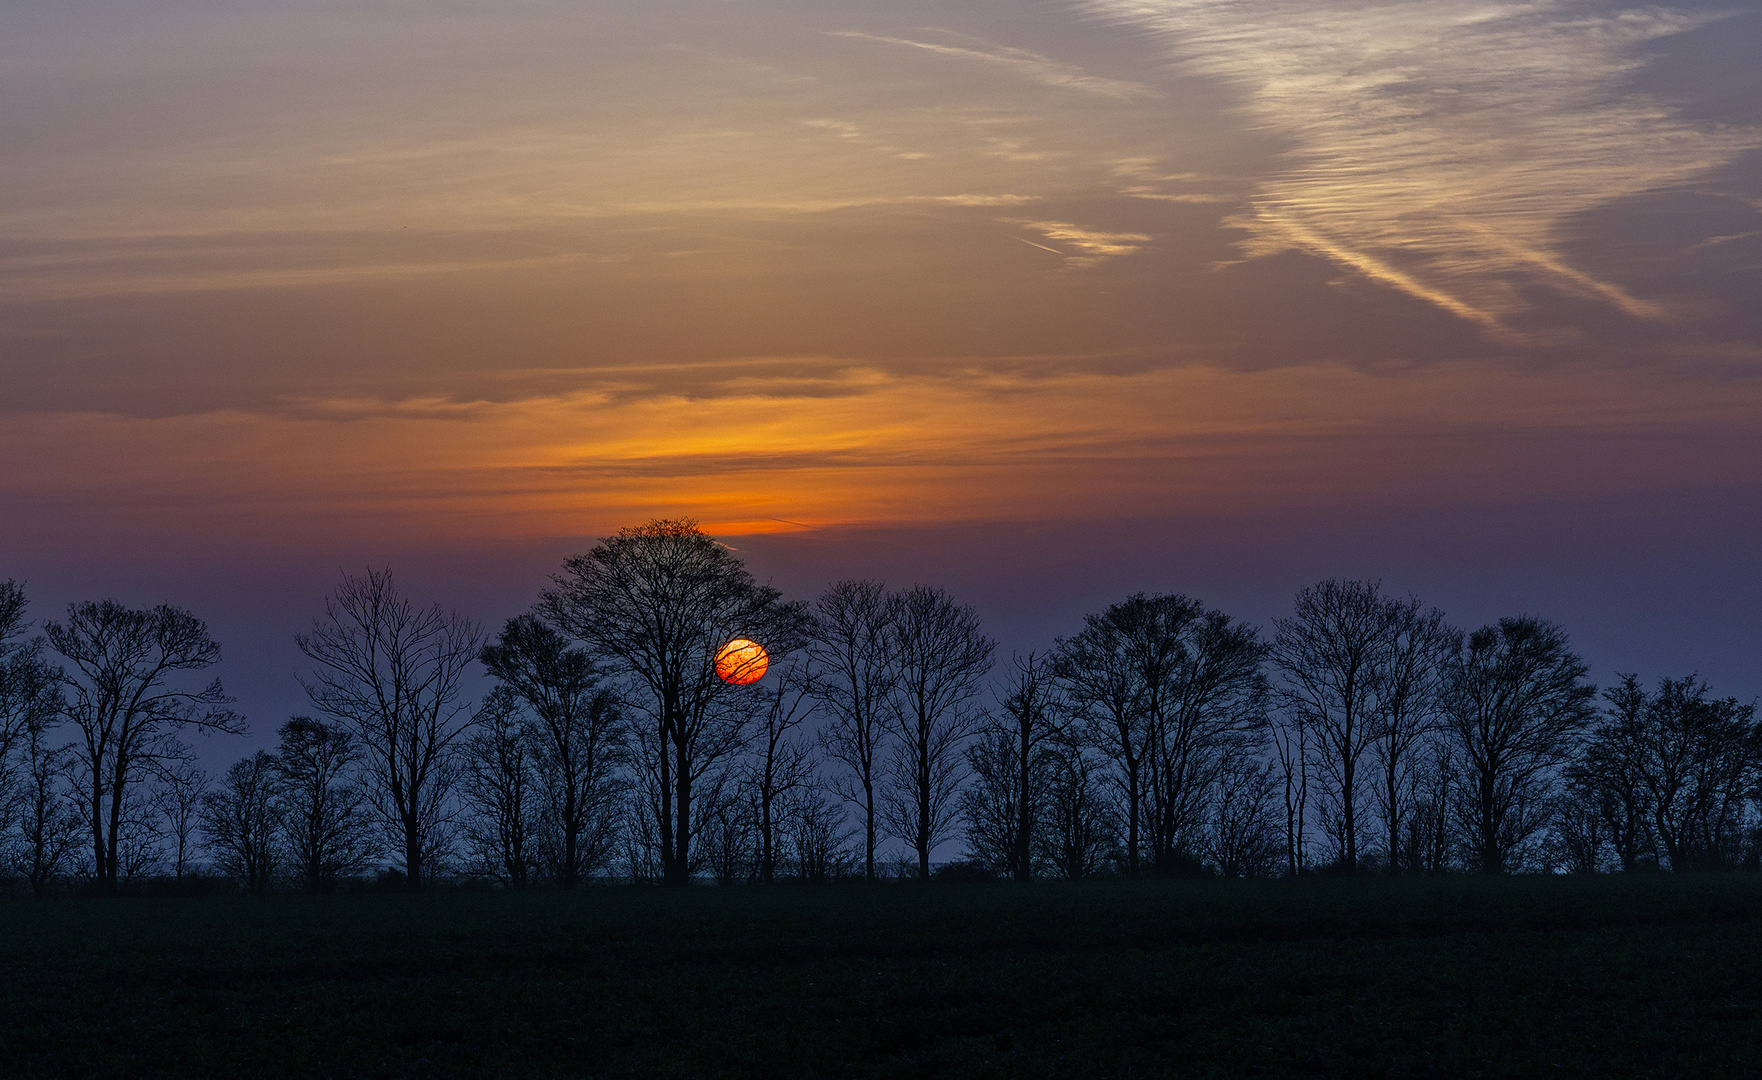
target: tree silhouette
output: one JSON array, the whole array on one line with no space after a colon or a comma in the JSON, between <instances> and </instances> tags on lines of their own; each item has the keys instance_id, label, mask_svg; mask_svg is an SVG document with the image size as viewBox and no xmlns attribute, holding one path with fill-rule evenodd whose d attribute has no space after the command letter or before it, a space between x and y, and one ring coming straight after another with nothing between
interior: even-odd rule
<instances>
[{"instance_id":1,"label":"tree silhouette","mask_svg":"<svg viewBox=\"0 0 1762 1080\"><path fill-rule=\"evenodd\" d=\"M1619 684L1604 691L1605 711L1577 756L1564 771L1572 792L1595 809L1623 871L1629 873L1648 865L1655 867L1657 857L1650 788L1646 779L1649 733L1647 713L1651 700L1634 675L1623 675Z\"/></svg>"},{"instance_id":2,"label":"tree silhouette","mask_svg":"<svg viewBox=\"0 0 1762 1080\"><path fill-rule=\"evenodd\" d=\"M1264 726L1267 689L1261 666L1265 648L1254 630L1185 596L1136 594L1085 620L1084 630L1073 638L1059 640L1055 667L1073 711L1091 739L1115 760L1127 825L1126 856L1128 873L1138 875L1143 847L1148 843L1155 864L1166 872L1194 864L1210 788L1234 744Z\"/></svg>"},{"instance_id":3,"label":"tree silhouette","mask_svg":"<svg viewBox=\"0 0 1762 1080\"><path fill-rule=\"evenodd\" d=\"M168 765L161 773L155 785L152 801L165 822L167 835L172 845L171 859L174 880L181 881L186 875L197 853L194 835L204 795L208 793L211 779L205 771L185 762L181 765Z\"/></svg>"},{"instance_id":4,"label":"tree silhouette","mask_svg":"<svg viewBox=\"0 0 1762 1080\"><path fill-rule=\"evenodd\" d=\"M217 790L203 794L200 820L218 869L258 895L270 891L280 868L284 852L281 833L282 824L278 799L278 762L267 751L259 751L231 765Z\"/></svg>"},{"instance_id":5,"label":"tree silhouette","mask_svg":"<svg viewBox=\"0 0 1762 1080\"><path fill-rule=\"evenodd\" d=\"M0 583L0 801L9 789L14 775L14 751L24 742L38 735L58 718L62 704L59 672L42 658L43 639L24 640L23 636L30 627L26 617L28 605L22 584L10 579Z\"/></svg>"},{"instance_id":6,"label":"tree silhouette","mask_svg":"<svg viewBox=\"0 0 1762 1080\"><path fill-rule=\"evenodd\" d=\"M625 682L625 701L646 718L649 737L637 740L654 787L652 804L665 883L676 886L688 885L692 871L691 843L700 818L694 815L694 787L743 744L748 713L736 698L761 693L757 687L735 687L714 675L714 657L722 645L736 636L758 641L777 661L803 644L807 613L804 604L783 602L777 590L756 584L738 559L689 520L659 520L609 536L589 552L569 559L539 604L546 620L578 637Z\"/></svg>"},{"instance_id":7,"label":"tree silhouette","mask_svg":"<svg viewBox=\"0 0 1762 1080\"><path fill-rule=\"evenodd\" d=\"M1527 616L1505 618L1470 635L1465 651L1447 665L1446 712L1448 726L1462 757L1462 781L1457 790L1456 817L1477 867L1488 874L1509 870L1513 854L1544 825L1551 773L1571 758L1580 731L1595 718L1594 687L1584 681L1589 667L1572 651L1566 633L1553 623Z\"/></svg>"},{"instance_id":8,"label":"tree silhouette","mask_svg":"<svg viewBox=\"0 0 1762 1080\"><path fill-rule=\"evenodd\" d=\"M606 684L602 671L584 651L570 647L565 635L530 614L508 621L496 642L484 648L480 658L485 667L518 698L532 718L525 742L532 756L536 782L544 803L542 828L541 844L555 849L551 876L564 887L573 888L607 856L613 807L621 790L616 771L628 756L616 694Z\"/></svg>"},{"instance_id":9,"label":"tree silhouette","mask_svg":"<svg viewBox=\"0 0 1762 1080\"><path fill-rule=\"evenodd\" d=\"M534 876L535 847L534 780L527 729L520 723L518 698L508 686L500 686L489 695L478 712L473 733L463 744L461 793L469 810L464 829L473 872L485 874L511 888L525 888Z\"/></svg>"},{"instance_id":10,"label":"tree silhouette","mask_svg":"<svg viewBox=\"0 0 1762 1080\"><path fill-rule=\"evenodd\" d=\"M1425 609L1416 597L1385 600L1387 619L1383 651L1377 662L1377 704L1372 733L1372 748L1380 774L1376 801L1383 817L1388 872L1397 874L1404 869L1403 839L1409 815L1413 814L1424 763L1421 751L1441 723L1444 665L1460 646L1461 636L1437 609Z\"/></svg>"},{"instance_id":11,"label":"tree silhouette","mask_svg":"<svg viewBox=\"0 0 1762 1080\"><path fill-rule=\"evenodd\" d=\"M184 726L243 735L244 721L224 706L230 703L218 678L198 688L173 681L185 673L203 670L219 662L221 648L210 637L204 623L184 609L166 605L137 611L108 600L71 605L66 623L50 623L44 628L51 646L73 666L65 676L68 696L64 712L82 734L74 753L92 850L94 874L100 887L114 892L126 866L141 861L140 810L134 789L142 779L185 756L171 729Z\"/></svg>"},{"instance_id":12,"label":"tree silhouette","mask_svg":"<svg viewBox=\"0 0 1762 1080\"><path fill-rule=\"evenodd\" d=\"M1400 868L1403 821L1411 811L1416 749L1438 725L1442 665L1460 638L1435 609L1425 609L1417 599L1384 597L1377 582L1330 579L1299 591L1292 618L1278 620L1270 656L1281 674L1279 699L1288 717L1279 737L1282 761L1301 743L1303 791L1287 802L1307 802L1307 780L1312 773L1321 783L1321 824L1334 841L1340 869L1355 873L1367 849L1369 758L1379 767L1373 796L1383 819L1384 849L1392 871Z\"/></svg>"},{"instance_id":13,"label":"tree silhouette","mask_svg":"<svg viewBox=\"0 0 1762 1080\"><path fill-rule=\"evenodd\" d=\"M1173 638L1173 647L1146 665L1144 674L1151 725L1151 789L1154 812L1152 834L1156 865L1171 871L1194 864L1206 842L1204 836L1207 808L1232 763L1256 751L1265 727L1269 688L1262 667L1267 648L1254 629L1182 596L1165 599L1161 633Z\"/></svg>"},{"instance_id":14,"label":"tree silhouette","mask_svg":"<svg viewBox=\"0 0 1762 1080\"><path fill-rule=\"evenodd\" d=\"M1059 735L1063 700L1049 658L1031 653L1013 656L1006 681L997 691L997 711L986 718L966 756L975 782L961 796L968 823L969 846L974 859L1002 870L1015 881L1030 880L1041 849L1040 834L1045 817L1054 760L1048 743Z\"/></svg>"},{"instance_id":15,"label":"tree silhouette","mask_svg":"<svg viewBox=\"0 0 1762 1080\"><path fill-rule=\"evenodd\" d=\"M1720 869L1732 865L1745 804L1755 792L1762 761L1762 727L1755 722L1755 706L1732 699L1711 699L1706 682L1695 676L1660 679L1654 692L1647 694L1633 675L1627 675L1606 696L1615 707L1615 723L1598 729L1574 775L1593 781L1594 789L1622 808L1638 803L1649 819L1649 829L1675 872Z\"/></svg>"},{"instance_id":16,"label":"tree silhouette","mask_svg":"<svg viewBox=\"0 0 1762 1080\"><path fill-rule=\"evenodd\" d=\"M1070 639L1058 638L1054 664L1071 708L1089 739L1114 761L1118 772L1114 778L1125 806L1127 871L1132 876L1139 875L1149 761L1154 730L1145 699L1143 672L1147 658L1156 655L1150 643L1158 631L1155 605L1140 593L1097 614L1086 616L1084 630Z\"/></svg>"},{"instance_id":17,"label":"tree silhouette","mask_svg":"<svg viewBox=\"0 0 1762 1080\"><path fill-rule=\"evenodd\" d=\"M362 757L349 730L308 717L293 717L278 729L279 747L276 755L278 795L286 831L287 854L305 890L324 893L335 888L341 878L368 869L380 852L370 815L371 801L352 776Z\"/></svg>"},{"instance_id":18,"label":"tree silhouette","mask_svg":"<svg viewBox=\"0 0 1762 1080\"><path fill-rule=\"evenodd\" d=\"M813 713L815 703L812 694L816 681L809 661L793 660L772 670L774 676L758 701L754 724L754 752L742 782L755 834L756 877L768 885L776 877L788 803L812 781L812 744L794 734Z\"/></svg>"},{"instance_id":19,"label":"tree silhouette","mask_svg":"<svg viewBox=\"0 0 1762 1080\"><path fill-rule=\"evenodd\" d=\"M402 859L406 885L417 889L426 879L429 864L445 849L449 809L448 796L457 774L451 758L455 743L470 726L471 712L462 681L482 646L482 633L473 621L435 606L421 611L398 593L390 570L368 570L361 576L346 575L309 633L296 635L297 646L317 667L302 683L316 708L349 728L363 754L376 812Z\"/></svg>"},{"instance_id":20,"label":"tree silhouette","mask_svg":"<svg viewBox=\"0 0 1762 1080\"><path fill-rule=\"evenodd\" d=\"M961 780L962 748L978 721L971 703L991 666L995 642L983 634L975 610L958 604L944 591L921 585L901 593L889 634L897 664L898 693L893 702L892 722L896 745L885 805L886 819L894 833L916 853L918 879L930 880L930 851L950 834L956 821L956 798Z\"/></svg>"},{"instance_id":21,"label":"tree silhouette","mask_svg":"<svg viewBox=\"0 0 1762 1080\"><path fill-rule=\"evenodd\" d=\"M874 881L883 760L896 677L891 627L897 615L897 604L879 581L842 581L829 586L815 603L810 624L810 655L819 673L815 683L817 697L831 719L821 735L828 754L847 768L850 777L838 790L862 812L865 878Z\"/></svg>"}]
</instances>

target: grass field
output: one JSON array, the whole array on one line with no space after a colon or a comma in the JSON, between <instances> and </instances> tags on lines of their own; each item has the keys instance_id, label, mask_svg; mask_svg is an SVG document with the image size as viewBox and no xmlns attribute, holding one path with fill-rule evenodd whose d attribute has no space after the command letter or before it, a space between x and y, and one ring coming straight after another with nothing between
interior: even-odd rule
<instances>
[{"instance_id":1,"label":"grass field","mask_svg":"<svg viewBox=\"0 0 1762 1080\"><path fill-rule=\"evenodd\" d=\"M1684 878L1225 881L662 890L92 900L0 903L0 1076L614 1077L1147 1076L1762 1076L1762 875Z\"/></svg>"}]
</instances>

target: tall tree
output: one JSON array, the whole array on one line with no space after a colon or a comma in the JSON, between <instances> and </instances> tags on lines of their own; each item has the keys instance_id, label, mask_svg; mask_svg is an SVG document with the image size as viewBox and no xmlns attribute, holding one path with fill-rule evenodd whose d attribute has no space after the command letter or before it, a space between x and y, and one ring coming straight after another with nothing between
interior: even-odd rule
<instances>
[{"instance_id":1,"label":"tall tree","mask_svg":"<svg viewBox=\"0 0 1762 1080\"><path fill-rule=\"evenodd\" d=\"M628 755L616 693L606 683L602 671L584 651L571 647L564 634L530 614L508 621L496 642L483 648L480 659L493 676L517 696L531 717L526 743L533 757L537 785L544 804L542 816L546 833L554 833L551 875L563 887L574 888L608 856L616 802L622 789L616 772Z\"/></svg>"},{"instance_id":2,"label":"tall tree","mask_svg":"<svg viewBox=\"0 0 1762 1080\"><path fill-rule=\"evenodd\" d=\"M1729 868L1734 861L1745 804L1755 791L1762 768L1762 727L1755 722L1755 705L1710 697L1706 682L1695 676L1660 680L1652 693L1646 694L1633 675L1625 675L1612 700L1638 702L1634 758L1653 834L1675 872ZM1591 746L1598 749L1601 739L1594 737Z\"/></svg>"},{"instance_id":3,"label":"tall tree","mask_svg":"<svg viewBox=\"0 0 1762 1080\"><path fill-rule=\"evenodd\" d=\"M1456 637L1436 610L1425 610L1418 600L1383 597L1377 582L1330 579L1299 591L1292 618L1277 620L1271 657L1281 676L1278 698L1300 730L1310 754L1306 766L1320 782L1321 825L1334 842L1339 868L1355 873L1369 845L1366 826L1374 821L1366 797L1372 790L1381 797L1386 855L1398 859L1400 824L1410 808L1405 796L1415 748L1436 725L1438 672ZM1381 765L1379 783L1372 787L1371 762Z\"/></svg>"},{"instance_id":4,"label":"tall tree","mask_svg":"<svg viewBox=\"0 0 1762 1080\"><path fill-rule=\"evenodd\" d=\"M45 630L51 646L68 661L66 716L81 732L75 755L96 880L101 888L114 891L125 866L138 853L141 837L129 826L139 818L135 787L148 776L184 755L172 732L181 726L243 735L244 721L225 706L231 702L217 678L201 686L183 683L184 674L207 669L220 661L220 650L202 621L184 609L168 605L136 610L108 600L71 605L66 623L47 623Z\"/></svg>"},{"instance_id":5,"label":"tall tree","mask_svg":"<svg viewBox=\"0 0 1762 1080\"><path fill-rule=\"evenodd\" d=\"M260 750L230 766L217 790L204 793L200 818L218 869L257 895L271 890L283 858L280 810L277 798L278 768L274 755Z\"/></svg>"},{"instance_id":6,"label":"tall tree","mask_svg":"<svg viewBox=\"0 0 1762 1080\"><path fill-rule=\"evenodd\" d=\"M1426 764L1423 754L1426 741L1438 728L1441 718L1444 665L1460 646L1461 633L1447 624L1441 610L1424 608L1416 597L1386 599L1387 624L1383 650L1377 664L1376 708L1371 737L1379 775L1376 801L1382 816L1388 872L1397 874L1404 869L1404 838Z\"/></svg>"},{"instance_id":7,"label":"tall tree","mask_svg":"<svg viewBox=\"0 0 1762 1080\"><path fill-rule=\"evenodd\" d=\"M1127 872L1137 875L1146 845L1157 868L1168 872L1195 861L1207 800L1217 773L1233 744L1265 725L1267 686L1261 668L1266 649L1255 630L1184 595L1136 594L1087 619L1080 635L1059 641L1055 665L1071 707L1092 740L1114 759L1127 822Z\"/></svg>"},{"instance_id":8,"label":"tall tree","mask_svg":"<svg viewBox=\"0 0 1762 1080\"><path fill-rule=\"evenodd\" d=\"M1156 734L1143 684L1144 668L1157 655L1149 643L1157 636L1159 622L1156 602L1140 593L1099 613L1086 616L1084 629L1074 637L1057 639L1054 665L1074 717L1083 727L1087 739L1113 760L1124 809L1127 872L1134 877L1140 873L1148 789L1148 770Z\"/></svg>"},{"instance_id":9,"label":"tall tree","mask_svg":"<svg viewBox=\"0 0 1762 1080\"><path fill-rule=\"evenodd\" d=\"M1161 600L1161 637L1170 642L1149 648L1143 675L1152 732L1151 773L1153 854L1159 867L1169 871L1194 863L1204 846L1209 799L1217 792L1231 763L1257 746L1266 725L1269 689L1262 665L1267 649L1254 628L1184 597L1168 597Z\"/></svg>"},{"instance_id":10,"label":"tall tree","mask_svg":"<svg viewBox=\"0 0 1762 1080\"><path fill-rule=\"evenodd\" d=\"M211 779L205 771L186 762L180 766L172 765L164 769L155 784L152 801L164 820L166 834L171 846L170 855L174 880L182 881L193 864L197 850L194 839L204 795L209 791Z\"/></svg>"},{"instance_id":11,"label":"tall tree","mask_svg":"<svg viewBox=\"0 0 1762 1080\"><path fill-rule=\"evenodd\" d=\"M1559 626L1536 617L1509 617L1472 633L1463 652L1447 665L1446 719L1461 760L1462 778L1457 790L1455 813L1477 867L1488 874L1509 870L1514 853L1545 824L1548 794L1555 772L1571 758L1580 733L1595 717L1595 687L1584 680L1589 670Z\"/></svg>"},{"instance_id":12,"label":"tall tree","mask_svg":"<svg viewBox=\"0 0 1762 1080\"><path fill-rule=\"evenodd\" d=\"M1228 755L1215 780L1216 791L1207 831L1207 853L1211 863L1223 877L1269 877L1278 871L1282 848L1274 803L1279 783L1277 766L1244 748Z\"/></svg>"},{"instance_id":13,"label":"tall tree","mask_svg":"<svg viewBox=\"0 0 1762 1080\"><path fill-rule=\"evenodd\" d=\"M1312 752L1307 710L1288 704L1272 713L1269 729L1281 785L1286 875L1294 877L1306 871L1309 865L1306 848L1309 825L1309 781Z\"/></svg>"},{"instance_id":14,"label":"tall tree","mask_svg":"<svg viewBox=\"0 0 1762 1080\"><path fill-rule=\"evenodd\" d=\"M371 817L371 800L352 775L361 758L352 733L341 726L327 724L310 717L293 717L278 729L278 795L285 824L288 856L306 891L329 892L347 875L368 870L381 852Z\"/></svg>"},{"instance_id":15,"label":"tall tree","mask_svg":"<svg viewBox=\"0 0 1762 1080\"><path fill-rule=\"evenodd\" d=\"M966 756L975 781L961 797L968 824L969 844L974 857L1020 881L1031 880L1040 847L1038 835L1045 818L1054 763L1049 742L1060 734L1063 700L1049 657L1031 653L1013 656L1006 681L996 692L998 710L988 716Z\"/></svg>"},{"instance_id":16,"label":"tall tree","mask_svg":"<svg viewBox=\"0 0 1762 1080\"><path fill-rule=\"evenodd\" d=\"M956 795L961 781L962 748L979 719L972 702L992 664L995 642L982 632L977 613L940 589L919 585L900 594L889 635L897 662L898 693L892 704L892 726L896 740L890 788L886 792L886 818L895 835L915 851L919 880L930 880L930 851L948 836L957 821Z\"/></svg>"},{"instance_id":17,"label":"tall tree","mask_svg":"<svg viewBox=\"0 0 1762 1080\"><path fill-rule=\"evenodd\" d=\"M1047 745L1048 776L1044 824L1038 835L1039 856L1060 878L1077 881L1101 870L1119 842L1119 832L1115 805L1105 792L1104 763L1076 725L1064 724Z\"/></svg>"},{"instance_id":18,"label":"tall tree","mask_svg":"<svg viewBox=\"0 0 1762 1080\"><path fill-rule=\"evenodd\" d=\"M23 638L30 626L27 616L28 603L22 584L9 579L0 583L0 803L4 800L15 772L14 750L55 722L62 706L60 673L42 658L43 640Z\"/></svg>"},{"instance_id":19,"label":"tall tree","mask_svg":"<svg viewBox=\"0 0 1762 1080\"><path fill-rule=\"evenodd\" d=\"M18 784L11 807L11 830L16 838L8 859L11 869L24 878L34 896L45 896L70 869L83 843L79 793L67 785L68 747L50 746L47 726L37 725L29 728L19 749Z\"/></svg>"},{"instance_id":20,"label":"tall tree","mask_svg":"<svg viewBox=\"0 0 1762 1080\"><path fill-rule=\"evenodd\" d=\"M445 850L450 812L448 797L457 775L451 754L473 718L463 679L484 644L479 626L466 617L434 606L420 610L398 593L390 570L368 570L361 577L346 574L309 633L296 635L297 646L317 666L302 682L315 708L349 728L363 756L375 810L389 839L401 856L407 886L417 889L426 879L430 864Z\"/></svg>"},{"instance_id":21,"label":"tall tree","mask_svg":"<svg viewBox=\"0 0 1762 1080\"><path fill-rule=\"evenodd\" d=\"M1656 868L1657 856L1650 787L1647 782L1650 697L1634 675L1622 675L1620 683L1604 690L1605 708L1578 755L1564 770L1570 791L1594 809L1623 872L1633 872L1644 867Z\"/></svg>"},{"instance_id":22,"label":"tall tree","mask_svg":"<svg viewBox=\"0 0 1762 1080\"><path fill-rule=\"evenodd\" d=\"M529 730L519 721L520 701L510 688L503 686L491 692L479 711L474 733L465 742L462 757L462 795L469 810L464 827L473 872L483 873L511 888L523 888L532 883L536 850L533 764L529 750Z\"/></svg>"},{"instance_id":23,"label":"tall tree","mask_svg":"<svg viewBox=\"0 0 1762 1080\"><path fill-rule=\"evenodd\" d=\"M896 681L891 628L898 609L881 582L848 580L831 584L815 603L810 624L810 655L819 673L816 683L817 694L830 719L822 735L828 754L849 771L837 790L860 809L864 839L864 875L871 882L876 878L875 854L878 836L879 795L888 722Z\"/></svg>"},{"instance_id":24,"label":"tall tree","mask_svg":"<svg viewBox=\"0 0 1762 1080\"><path fill-rule=\"evenodd\" d=\"M645 717L652 738L639 738L637 746L649 755L643 766L654 784L653 800L664 881L672 886L688 885L692 871L691 844L699 819L693 802L695 786L743 745L750 712L740 699L761 693L757 687L732 685L716 676L714 662L718 650L733 637L759 641L777 662L804 643L806 605L783 602L777 590L757 584L735 555L688 520L659 520L617 532L587 553L571 558L540 600L540 611L547 621L579 638L626 683L624 700Z\"/></svg>"},{"instance_id":25,"label":"tall tree","mask_svg":"<svg viewBox=\"0 0 1762 1080\"><path fill-rule=\"evenodd\" d=\"M816 682L810 661L792 660L775 671L775 677L758 701L753 752L743 782L755 834L756 876L761 883L770 884L778 873L788 805L812 780L812 745L795 734L816 709L813 693Z\"/></svg>"}]
</instances>

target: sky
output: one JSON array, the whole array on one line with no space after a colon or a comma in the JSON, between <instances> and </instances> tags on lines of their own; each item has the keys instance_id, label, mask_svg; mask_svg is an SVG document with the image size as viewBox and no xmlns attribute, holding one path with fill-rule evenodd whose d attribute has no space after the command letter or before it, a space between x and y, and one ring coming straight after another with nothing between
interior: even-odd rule
<instances>
[{"instance_id":1,"label":"sky","mask_svg":"<svg viewBox=\"0 0 1762 1080\"><path fill-rule=\"evenodd\" d=\"M694 517L793 598L848 576L937 585L976 607L1005 650L1041 649L1131 591L1181 591L1267 627L1300 587L1330 576L1370 578L1439 606L1465 627L1528 612L1563 624L1600 679L1702 672L1721 695L1762 693L1762 13L1753 3L1445 0L647 0L643 3L11 0L0 9L0 577L25 581L40 619L97 596L191 607L227 650L221 672L260 738L302 705L294 643L342 572L390 564L409 595L495 624L525 608L564 558L616 529L657 517Z\"/></svg>"}]
</instances>

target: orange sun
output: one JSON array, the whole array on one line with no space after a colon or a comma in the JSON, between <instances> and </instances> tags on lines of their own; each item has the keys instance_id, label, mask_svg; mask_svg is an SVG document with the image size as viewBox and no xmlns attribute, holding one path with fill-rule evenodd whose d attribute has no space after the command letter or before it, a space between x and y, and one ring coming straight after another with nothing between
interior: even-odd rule
<instances>
[{"instance_id":1,"label":"orange sun","mask_svg":"<svg viewBox=\"0 0 1762 1080\"><path fill-rule=\"evenodd\" d=\"M746 685L757 681L767 672L769 659L766 650L756 642L740 637L725 644L717 653L714 666L716 674L726 682L737 685Z\"/></svg>"}]
</instances>

